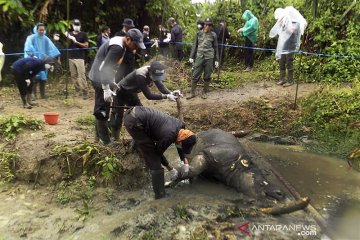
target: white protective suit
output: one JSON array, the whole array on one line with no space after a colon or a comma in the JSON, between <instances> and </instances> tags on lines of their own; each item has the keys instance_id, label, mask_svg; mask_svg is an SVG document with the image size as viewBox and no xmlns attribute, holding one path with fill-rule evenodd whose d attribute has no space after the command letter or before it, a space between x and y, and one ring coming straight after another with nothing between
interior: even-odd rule
<instances>
[{"instance_id":1,"label":"white protective suit","mask_svg":"<svg viewBox=\"0 0 360 240\"><path fill-rule=\"evenodd\" d=\"M296 34L296 49L300 48L301 41L301 37L304 33L305 29L307 25L307 22L297 9L291 6L287 6L285 9L281 8L277 8L274 13L274 16L277 21L273 27L270 31L269 36L272 38L278 35L279 37L278 41L275 55L277 60L281 59L281 54L287 54L289 49L284 49L286 43L293 34Z\"/></svg>"},{"instance_id":2,"label":"white protective suit","mask_svg":"<svg viewBox=\"0 0 360 240\"><path fill-rule=\"evenodd\" d=\"M3 45L0 41L0 81L1 83L2 79L1 71L3 67L5 59L5 53L4 55L2 48L3 50Z\"/></svg>"}]
</instances>

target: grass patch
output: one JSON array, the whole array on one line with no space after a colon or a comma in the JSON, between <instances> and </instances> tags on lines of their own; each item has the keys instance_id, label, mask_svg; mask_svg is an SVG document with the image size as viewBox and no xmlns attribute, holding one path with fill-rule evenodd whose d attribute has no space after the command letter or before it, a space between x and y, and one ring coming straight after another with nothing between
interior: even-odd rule
<instances>
[{"instance_id":1,"label":"grass patch","mask_svg":"<svg viewBox=\"0 0 360 240\"><path fill-rule=\"evenodd\" d=\"M3 182L10 182L15 179L15 176L13 171L13 167L18 156L17 154L10 152L0 152L0 183Z\"/></svg>"},{"instance_id":2,"label":"grass patch","mask_svg":"<svg viewBox=\"0 0 360 240\"><path fill-rule=\"evenodd\" d=\"M95 116L91 114L92 115L88 114L90 115L85 115L81 116L78 118L76 120L77 123L84 126L94 126L95 124Z\"/></svg>"},{"instance_id":3,"label":"grass patch","mask_svg":"<svg viewBox=\"0 0 360 240\"><path fill-rule=\"evenodd\" d=\"M43 122L39 120L21 115L9 115L11 116L1 117L0 120L0 134L5 137L6 140L9 140L14 139L21 130L24 129L38 130L42 128L43 124Z\"/></svg>"},{"instance_id":4,"label":"grass patch","mask_svg":"<svg viewBox=\"0 0 360 240\"><path fill-rule=\"evenodd\" d=\"M356 86L351 88L334 89L329 87L319 91L302 100L301 104L303 112L302 116L299 120L300 123L311 129L311 137L317 141L317 143L309 145L308 148L317 152L335 156L344 159L350 156L351 152L355 149L360 147L360 131L358 127L352 127L354 123L359 122L360 116L360 83Z\"/></svg>"}]
</instances>

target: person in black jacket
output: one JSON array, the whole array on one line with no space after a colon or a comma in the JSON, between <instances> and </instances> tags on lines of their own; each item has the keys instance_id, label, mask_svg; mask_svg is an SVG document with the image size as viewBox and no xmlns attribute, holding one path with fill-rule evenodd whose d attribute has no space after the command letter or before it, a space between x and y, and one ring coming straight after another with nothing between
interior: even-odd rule
<instances>
[{"instance_id":1,"label":"person in black jacket","mask_svg":"<svg viewBox=\"0 0 360 240\"><path fill-rule=\"evenodd\" d=\"M29 109L30 109L37 104L31 103L31 97L33 82L33 78L40 72L49 69L52 71L53 67L51 64L55 64L55 60L50 58L44 60L37 58L30 57L26 57L18 60L14 62L11 66L14 72L15 78L16 83L20 93L21 99L23 103L23 107Z\"/></svg>"},{"instance_id":2,"label":"person in black jacket","mask_svg":"<svg viewBox=\"0 0 360 240\"><path fill-rule=\"evenodd\" d=\"M116 36L112 38L107 42L101 46L97 53L88 76L92 82L95 92L95 96L94 115L96 119L96 132L99 139L103 144L108 144L112 143L108 129L108 122L111 104L113 101L114 92L118 88L115 81L116 68L123 63L125 52L135 50L139 48L145 49L142 33L137 29L131 29L127 32L125 37Z\"/></svg>"},{"instance_id":3,"label":"person in black jacket","mask_svg":"<svg viewBox=\"0 0 360 240\"><path fill-rule=\"evenodd\" d=\"M136 106L126 111L124 117L124 125L137 144L138 149L143 156L152 176L152 184L156 199L165 197L164 178L164 170L161 165L163 165L168 168L171 168L167 160L163 155L165 151L171 144L175 143L180 159L185 162L183 166L185 174L189 172L189 166L185 155L190 153L193 147L196 143L196 137L194 133L189 130L185 129L185 124L183 121L154 109L141 106ZM172 173L171 179L176 179L178 176L176 169L172 169L170 173Z\"/></svg>"},{"instance_id":4,"label":"person in black jacket","mask_svg":"<svg viewBox=\"0 0 360 240\"><path fill-rule=\"evenodd\" d=\"M182 60L184 55L183 52L183 47L182 43L183 35L183 30L180 25L176 22L174 18L172 18L172 17L168 19L168 23L171 27L171 38L170 43L172 47L172 58L176 60L180 61Z\"/></svg>"},{"instance_id":5,"label":"person in black jacket","mask_svg":"<svg viewBox=\"0 0 360 240\"><path fill-rule=\"evenodd\" d=\"M111 125L112 134L115 140L119 140L121 129L123 117L123 106L143 106L138 96L139 91L140 93L141 91L148 100L156 100L167 99L171 101L176 101L177 96L181 95L179 90L172 92L166 88L166 87L163 83L165 71L165 67L160 62L156 61L149 66L144 66L135 70L124 78L117 84L119 88L116 93L116 98L114 99L114 103L117 108L113 110ZM152 93L149 87L154 83L161 93L162 94ZM116 114L113 113L116 111Z\"/></svg>"},{"instance_id":6,"label":"person in black jacket","mask_svg":"<svg viewBox=\"0 0 360 240\"><path fill-rule=\"evenodd\" d=\"M101 33L96 37L96 46L98 50L100 48L102 44L106 43L108 40L109 42L111 31L110 27L106 26L101 29Z\"/></svg>"}]
</instances>

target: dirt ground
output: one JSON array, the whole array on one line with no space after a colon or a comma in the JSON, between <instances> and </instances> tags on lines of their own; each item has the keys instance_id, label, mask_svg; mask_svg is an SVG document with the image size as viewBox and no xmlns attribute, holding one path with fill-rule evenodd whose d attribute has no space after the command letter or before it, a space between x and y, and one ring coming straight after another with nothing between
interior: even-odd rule
<instances>
[{"instance_id":1,"label":"dirt ground","mask_svg":"<svg viewBox=\"0 0 360 240\"><path fill-rule=\"evenodd\" d=\"M16 149L20 157L16 165L17 181L13 184L0 184L0 239L266 239L309 239L309 236L303 236L293 231L262 231L252 229L250 236L239 229L242 224L252 222L267 224L291 224L316 225L317 235L310 237L320 240L320 230L313 219L302 212L276 217L267 216L256 211L257 204L239 193L222 185L201 180L197 183L189 185L184 183L174 189L167 190L171 197L154 202L148 175L141 160L136 154L124 154L123 164L125 170L120 178L121 184L109 186L99 185L93 191L91 198L74 200L66 204L59 203L59 183L65 180L60 160L51 158L53 146L64 144L70 145L85 142L94 142L94 134L93 127L79 124L77 120L91 116L94 99L85 100L72 94L66 100L63 95L61 86L57 85L55 90L49 90L49 99L38 99L39 106L29 110L23 109L17 91L3 87L0 92L0 100L3 105L0 115L20 114L43 120L43 112L56 111L61 115L58 125L44 125L42 129L37 131L23 131L14 142L2 141L1 149ZM286 88L278 86L273 82L261 81L233 90L212 90L206 100L199 97L191 100L182 99L185 120L189 128L198 131L210 126L230 130L252 130L253 122L258 116L240 106L250 100L261 99L269 104L286 101L291 105L295 95L296 85ZM141 96L143 104L176 115L176 103L165 100L159 101L148 101ZM313 84L299 84L299 98L312 92L319 87ZM229 119L227 111L244 111L239 119L239 114ZM128 138L127 134L123 130L123 138ZM39 162L43 162L40 168Z\"/></svg>"}]
</instances>

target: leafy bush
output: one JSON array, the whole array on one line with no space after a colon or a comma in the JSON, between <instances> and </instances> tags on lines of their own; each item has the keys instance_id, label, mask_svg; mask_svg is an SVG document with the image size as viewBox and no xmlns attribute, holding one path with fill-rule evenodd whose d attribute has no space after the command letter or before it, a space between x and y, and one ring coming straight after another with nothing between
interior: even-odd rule
<instances>
[{"instance_id":1,"label":"leafy bush","mask_svg":"<svg viewBox=\"0 0 360 240\"><path fill-rule=\"evenodd\" d=\"M0 181L8 182L12 181L15 177L14 173L13 172L13 168L14 162L18 156L17 155L17 154L10 152L0 152Z\"/></svg>"},{"instance_id":2,"label":"leafy bush","mask_svg":"<svg viewBox=\"0 0 360 240\"><path fill-rule=\"evenodd\" d=\"M312 137L320 143L316 144L313 144L309 147L318 151L329 154L338 156L344 159L349 156L350 152L357 147L359 147L360 139L360 133L359 129L348 127L352 124L360 119L360 101L356 101L360 98L360 84L352 88L340 89L332 90L328 88L315 93L308 97L302 100L301 104L303 109L303 114L299 121L300 122L312 130Z\"/></svg>"},{"instance_id":3,"label":"leafy bush","mask_svg":"<svg viewBox=\"0 0 360 240\"><path fill-rule=\"evenodd\" d=\"M36 130L41 129L43 122L39 120L27 117L20 115L11 115L4 117L0 118L0 134L4 136L7 140L14 139L19 132L23 129L27 129Z\"/></svg>"}]
</instances>

